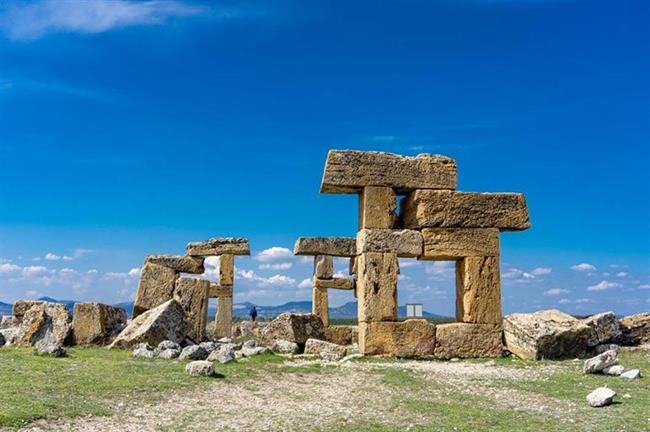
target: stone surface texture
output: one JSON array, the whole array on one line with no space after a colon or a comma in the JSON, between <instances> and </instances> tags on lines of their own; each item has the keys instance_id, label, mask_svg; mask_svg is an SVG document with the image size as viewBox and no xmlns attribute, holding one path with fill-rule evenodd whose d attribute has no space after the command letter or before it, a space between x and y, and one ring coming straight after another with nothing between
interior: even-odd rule
<instances>
[{"instance_id":1,"label":"stone surface texture","mask_svg":"<svg viewBox=\"0 0 650 432\"><path fill-rule=\"evenodd\" d=\"M294 248L294 254L299 256L304 255L310 255L314 256L319 255L327 255L343 257L351 257L356 255L356 238L340 237L300 237L296 242Z\"/></svg>"},{"instance_id":2,"label":"stone surface texture","mask_svg":"<svg viewBox=\"0 0 650 432\"><path fill-rule=\"evenodd\" d=\"M145 263L141 271L133 309L133 319L144 312L153 308L173 298L174 290L176 281L179 277L179 273L172 269L158 264L150 263Z\"/></svg>"},{"instance_id":3,"label":"stone surface texture","mask_svg":"<svg viewBox=\"0 0 650 432\"><path fill-rule=\"evenodd\" d=\"M592 407L603 407L612 404L613 400L617 393L613 390L607 387L599 387L593 391L586 397L588 404Z\"/></svg>"},{"instance_id":4,"label":"stone surface texture","mask_svg":"<svg viewBox=\"0 0 650 432\"><path fill-rule=\"evenodd\" d=\"M368 186L361 190L359 196L359 229L390 229L394 228L397 221L397 202L395 193L392 188L384 187Z\"/></svg>"},{"instance_id":5,"label":"stone surface texture","mask_svg":"<svg viewBox=\"0 0 650 432\"><path fill-rule=\"evenodd\" d=\"M219 273L220 277L219 280L220 285L225 286L232 286L234 281L234 255L230 254L221 255L219 263Z\"/></svg>"},{"instance_id":6,"label":"stone surface texture","mask_svg":"<svg viewBox=\"0 0 650 432\"><path fill-rule=\"evenodd\" d=\"M211 376L215 374L214 366L211 362L204 360L197 360L199 361L194 361L187 364L185 369L187 373L191 376Z\"/></svg>"},{"instance_id":7,"label":"stone surface texture","mask_svg":"<svg viewBox=\"0 0 650 432\"><path fill-rule=\"evenodd\" d=\"M503 322L504 336L507 349L519 357L525 359L551 359L583 357L587 348L587 343L591 335L591 329L579 320L569 315L556 310L546 310L528 314L519 313L506 316Z\"/></svg>"},{"instance_id":8,"label":"stone surface texture","mask_svg":"<svg viewBox=\"0 0 650 432\"><path fill-rule=\"evenodd\" d=\"M187 323L189 327L187 335L192 340L197 343L201 342L205 337L205 330L207 318L208 302L208 294L210 283L208 279L186 278L184 277L177 280L174 292L174 298L181 306L185 312Z\"/></svg>"},{"instance_id":9,"label":"stone surface texture","mask_svg":"<svg viewBox=\"0 0 650 432\"><path fill-rule=\"evenodd\" d=\"M357 327L353 326L338 325L334 326L330 325L325 328L325 339L330 342L340 345L349 345L357 342L357 335L358 337Z\"/></svg>"},{"instance_id":10,"label":"stone surface texture","mask_svg":"<svg viewBox=\"0 0 650 432\"><path fill-rule=\"evenodd\" d=\"M313 314L287 313L283 313L277 317L260 330L260 337L263 342L268 345L272 344L273 340L281 339L300 344L304 344L309 338L324 340L325 338L324 327L321 319L317 316Z\"/></svg>"},{"instance_id":11,"label":"stone surface texture","mask_svg":"<svg viewBox=\"0 0 650 432\"><path fill-rule=\"evenodd\" d=\"M192 242L187 245L186 250L188 255L195 256L218 256L226 254L239 255L250 255L250 250L249 241L244 238L215 238L217 237L201 242Z\"/></svg>"},{"instance_id":12,"label":"stone surface texture","mask_svg":"<svg viewBox=\"0 0 650 432\"><path fill-rule=\"evenodd\" d=\"M591 374L600 372L604 369L614 365L618 364L618 354L615 350L611 350L597 355L589 359L585 360L583 367L583 372L586 373Z\"/></svg>"},{"instance_id":13,"label":"stone surface texture","mask_svg":"<svg viewBox=\"0 0 650 432\"><path fill-rule=\"evenodd\" d=\"M416 157L407 157L390 153L346 150L330 150L327 157L320 192L325 193L354 193L367 186L377 186L394 188L398 193L403 193L417 189L455 189L457 184L457 169L455 160L439 155L421 154Z\"/></svg>"},{"instance_id":14,"label":"stone surface texture","mask_svg":"<svg viewBox=\"0 0 650 432\"><path fill-rule=\"evenodd\" d=\"M146 312L133 319L121 333L116 338L110 346L112 348L127 348L143 342L156 345L163 341L168 340L173 342L180 343L185 340L189 327L186 321L185 313L182 307L177 301L172 299L164 303L157 307Z\"/></svg>"},{"instance_id":15,"label":"stone surface texture","mask_svg":"<svg viewBox=\"0 0 650 432\"><path fill-rule=\"evenodd\" d=\"M356 292L358 299L358 322L385 321L397 321L397 282L399 270L397 255L393 253L371 253L360 254L357 258L357 287Z\"/></svg>"},{"instance_id":16,"label":"stone surface texture","mask_svg":"<svg viewBox=\"0 0 650 432\"><path fill-rule=\"evenodd\" d=\"M214 335L217 337L232 337L232 320L233 296L223 296L217 298L217 313L215 319Z\"/></svg>"},{"instance_id":17,"label":"stone surface texture","mask_svg":"<svg viewBox=\"0 0 650 432\"><path fill-rule=\"evenodd\" d=\"M359 324L358 343L360 352L365 355L388 355L406 357L428 356L433 354L436 342L436 326L423 319L410 319L402 322L371 322Z\"/></svg>"},{"instance_id":18,"label":"stone surface texture","mask_svg":"<svg viewBox=\"0 0 650 432\"><path fill-rule=\"evenodd\" d=\"M322 321L324 326L327 327L329 324L329 311L328 292L326 288L313 287L312 292L312 313L318 316Z\"/></svg>"},{"instance_id":19,"label":"stone surface texture","mask_svg":"<svg viewBox=\"0 0 650 432\"><path fill-rule=\"evenodd\" d=\"M13 304L12 309L12 315L19 321L21 321L26 312L33 306L39 304L43 304L44 301L20 300L18 300Z\"/></svg>"},{"instance_id":20,"label":"stone surface texture","mask_svg":"<svg viewBox=\"0 0 650 432\"><path fill-rule=\"evenodd\" d=\"M502 332L501 325L485 324L450 323L448 324L441 324L436 326L436 345L434 353L435 357L440 359L463 358L490 357L501 357L503 352Z\"/></svg>"},{"instance_id":21,"label":"stone surface texture","mask_svg":"<svg viewBox=\"0 0 650 432\"><path fill-rule=\"evenodd\" d=\"M62 346L66 343L71 329L71 316L67 305L45 302L41 302L33 305L24 312L15 340L15 345L19 347L33 346L39 348L52 344Z\"/></svg>"},{"instance_id":22,"label":"stone surface texture","mask_svg":"<svg viewBox=\"0 0 650 432\"><path fill-rule=\"evenodd\" d=\"M298 354L300 349L297 343L285 340L277 339L272 342L271 349L274 353L283 354Z\"/></svg>"},{"instance_id":23,"label":"stone surface texture","mask_svg":"<svg viewBox=\"0 0 650 432\"><path fill-rule=\"evenodd\" d=\"M333 278L334 271L333 262L333 257L328 255L318 255L314 257L314 271L313 273L314 277L322 279L329 279Z\"/></svg>"},{"instance_id":24,"label":"stone surface texture","mask_svg":"<svg viewBox=\"0 0 650 432\"><path fill-rule=\"evenodd\" d=\"M426 228L422 230L423 244L423 253L420 259L429 260L454 260L468 257L499 256L500 252L499 247L499 230L496 228Z\"/></svg>"},{"instance_id":25,"label":"stone surface texture","mask_svg":"<svg viewBox=\"0 0 650 432\"><path fill-rule=\"evenodd\" d=\"M337 289L350 290L354 289L355 285L355 280L351 278L337 278L325 279L313 278L313 284L314 288L319 289L325 289L330 288Z\"/></svg>"},{"instance_id":26,"label":"stone surface texture","mask_svg":"<svg viewBox=\"0 0 650 432\"><path fill-rule=\"evenodd\" d=\"M322 340L310 338L306 341L304 351L305 354L314 354L320 356L323 360L330 361L338 361L345 357L347 353L347 349L346 347Z\"/></svg>"},{"instance_id":27,"label":"stone surface texture","mask_svg":"<svg viewBox=\"0 0 650 432\"><path fill-rule=\"evenodd\" d=\"M650 344L650 313L646 312L628 316L622 318L619 322L622 334L619 339L622 345L629 345Z\"/></svg>"},{"instance_id":28,"label":"stone surface texture","mask_svg":"<svg viewBox=\"0 0 650 432\"><path fill-rule=\"evenodd\" d=\"M127 317L125 310L121 308L100 303L74 303L72 326L73 343L77 345L105 345L110 344L115 337L126 327Z\"/></svg>"},{"instance_id":29,"label":"stone surface texture","mask_svg":"<svg viewBox=\"0 0 650 432\"><path fill-rule=\"evenodd\" d=\"M502 320L499 262L499 256L495 257L468 257L456 262L456 320L460 322L487 324L500 324Z\"/></svg>"},{"instance_id":30,"label":"stone surface texture","mask_svg":"<svg viewBox=\"0 0 650 432\"><path fill-rule=\"evenodd\" d=\"M442 227L447 228L497 228L504 231L515 230L522 230L530 228L528 208L524 194L512 193L482 193L424 190L416 190L401 201L401 223L404 228L413 229Z\"/></svg>"},{"instance_id":31,"label":"stone surface texture","mask_svg":"<svg viewBox=\"0 0 650 432\"><path fill-rule=\"evenodd\" d=\"M184 255L182 256L156 255L150 255L145 259L145 263L150 263L159 265L170 268L177 272L196 274L201 274L205 272L204 263L204 258Z\"/></svg>"},{"instance_id":32,"label":"stone surface texture","mask_svg":"<svg viewBox=\"0 0 650 432\"><path fill-rule=\"evenodd\" d=\"M421 233L415 230L371 229L361 229L357 235L357 251L359 254L369 252L394 253L401 257L411 257L409 258L419 257L423 252L423 239Z\"/></svg>"},{"instance_id":33,"label":"stone surface texture","mask_svg":"<svg viewBox=\"0 0 650 432\"><path fill-rule=\"evenodd\" d=\"M588 341L588 346L592 347L612 341L618 340L622 334L618 320L613 312L609 311L593 315L581 321L591 328L591 336Z\"/></svg>"}]
</instances>

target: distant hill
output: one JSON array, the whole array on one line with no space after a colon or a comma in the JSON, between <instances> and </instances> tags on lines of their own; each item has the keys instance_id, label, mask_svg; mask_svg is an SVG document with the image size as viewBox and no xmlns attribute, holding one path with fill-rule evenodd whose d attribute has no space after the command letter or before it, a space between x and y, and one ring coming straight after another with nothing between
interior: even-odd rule
<instances>
[{"instance_id":1,"label":"distant hill","mask_svg":"<svg viewBox=\"0 0 650 432\"><path fill-rule=\"evenodd\" d=\"M0 303L0 316L5 315L11 315L12 313L12 306L13 305L1 302Z\"/></svg>"}]
</instances>

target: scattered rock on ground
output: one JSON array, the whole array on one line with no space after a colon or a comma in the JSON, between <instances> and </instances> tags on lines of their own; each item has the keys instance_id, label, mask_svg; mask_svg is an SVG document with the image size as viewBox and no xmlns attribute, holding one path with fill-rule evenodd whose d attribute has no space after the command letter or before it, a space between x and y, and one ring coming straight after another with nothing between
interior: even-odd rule
<instances>
[{"instance_id":1,"label":"scattered rock on ground","mask_svg":"<svg viewBox=\"0 0 650 432\"><path fill-rule=\"evenodd\" d=\"M235 356L234 351L230 350L215 350L208 356L207 361L217 361L222 364L229 363L235 361Z\"/></svg>"},{"instance_id":2,"label":"scattered rock on ground","mask_svg":"<svg viewBox=\"0 0 650 432\"><path fill-rule=\"evenodd\" d=\"M613 350L609 350L592 358L588 359L584 362L583 373L594 373L601 372L605 368L618 364L618 359L617 352Z\"/></svg>"},{"instance_id":3,"label":"scattered rock on ground","mask_svg":"<svg viewBox=\"0 0 650 432\"><path fill-rule=\"evenodd\" d=\"M600 354L606 351L613 350L617 352L617 353L620 352L620 345L614 344L600 344L595 347L595 350L596 354Z\"/></svg>"},{"instance_id":4,"label":"scattered rock on ground","mask_svg":"<svg viewBox=\"0 0 650 432\"><path fill-rule=\"evenodd\" d=\"M193 361L187 364L185 369L188 374L192 376L211 376L215 373L213 364L211 362L203 360Z\"/></svg>"},{"instance_id":5,"label":"scattered rock on ground","mask_svg":"<svg viewBox=\"0 0 650 432\"><path fill-rule=\"evenodd\" d=\"M591 329L579 320L569 315L556 310L546 310L533 313L518 313L506 316L503 322L504 336L507 348L511 352L521 358L528 359L549 359L582 357L586 353L588 339L591 335Z\"/></svg>"},{"instance_id":6,"label":"scattered rock on ground","mask_svg":"<svg viewBox=\"0 0 650 432\"><path fill-rule=\"evenodd\" d=\"M285 340L277 339L272 342L271 349L274 353L283 354L296 354L299 352L299 348L298 344Z\"/></svg>"},{"instance_id":7,"label":"scattered rock on ground","mask_svg":"<svg viewBox=\"0 0 650 432\"><path fill-rule=\"evenodd\" d=\"M617 376L621 375L624 371L624 367L620 365L612 365L614 366L607 367L602 370L604 374L613 376Z\"/></svg>"},{"instance_id":8,"label":"scattered rock on ground","mask_svg":"<svg viewBox=\"0 0 650 432\"><path fill-rule=\"evenodd\" d=\"M590 328L591 333L587 343L591 347L611 341L617 340L621 335L621 331L619 323L614 313L610 311L597 314L582 320L582 322Z\"/></svg>"},{"instance_id":9,"label":"scattered rock on ground","mask_svg":"<svg viewBox=\"0 0 650 432\"><path fill-rule=\"evenodd\" d=\"M146 343L138 343L134 348L133 353L133 357L138 358L154 358L156 354L155 353L151 346L150 346Z\"/></svg>"},{"instance_id":10,"label":"scattered rock on ground","mask_svg":"<svg viewBox=\"0 0 650 432\"><path fill-rule=\"evenodd\" d=\"M269 351L269 348L262 346L249 347L243 346L240 352L245 357L251 357L255 355L262 354L263 354Z\"/></svg>"},{"instance_id":11,"label":"scattered rock on ground","mask_svg":"<svg viewBox=\"0 0 650 432\"><path fill-rule=\"evenodd\" d=\"M17 337L19 328L17 327L11 327L13 328L9 328L0 330L0 335L2 335L5 341L5 345L8 346L14 345Z\"/></svg>"},{"instance_id":12,"label":"scattered rock on ground","mask_svg":"<svg viewBox=\"0 0 650 432\"><path fill-rule=\"evenodd\" d=\"M19 325L19 321L15 316L11 315L5 315L0 318L0 329L6 329L14 327L16 327Z\"/></svg>"},{"instance_id":13,"label":"scattered rock on ground","mask_svg":"<svg viewBox=\"0 0 650 432\"><path fill-rule=\"evenodd\" d=\"M266 326L260 330L260 336L263 342L268 345L272 344L273 340L278 339L287 340L299 344L304 344L309 338L324 340L325 336L324 327L321 318L314 314L283 313L273 320Z\"/></svg>"},{"instance_id":14,"label":"scattered rock on ground","mask_svg":"<svg viewBox=\"0 0 650 432\"><path fill-rule=\"evenodd\" d=\"M258 346L257 341L252 339L245 341L242 345L242 349L245 348L254 348Z\"/></svg>"},{"instance_id":15,"label":"scattered rock on ground","mask_svg":"<svg viewBox=\"0 0 650 432\"><path fill-rule=\"evenodd\" d=\"M637 379L641 377L640 370L638 369L631 369L620 374L621 377L629 379Z\"/></svg>"},{"instance_id":16,"label":"scattered rock on ground","mask_svg":"<svg viewBox=\"0 0 650 432\"><path fill-rule=\"evenodd\" d=\"M53 357L65 357L67 354L66 350L61 346L53 343L38 347L38 353L42 355L47 355Z\"/></svg>"},{"instance_id":17,"label":"scattered rock on ground","mask_svg":"<svg viewBox=\"0 0 650 432\"><path fill-rule=\"evenodd\" d=\"M158 352L158 356L159 358L168 359L174 359L179 357L181 353L181 349L176 349L168 348L170 349L159 350Z\"/></svg>"},{"instance_id":18,"label":"scattered rock on ground","mask_svg":"<svg viewBox=\"0 0 650 432\"><path fill-rule=\"evenodd\" d=\"M77 345L105 345L110 343L126 326L127 317L124 309L117 307L100 303L75 303L73 311L72 328L73 342Z\"/></svg>"},{"instance_id":19,"label":"scattered rock on ground","mask_svg":"<svg viewBox=\"0 0 650 432\"><path fill-rule=\"evenodd\" d=\"M16 345L24 347L27 346L34 346L40 348L52 344L63 346L70 333L71 325L71 316L67 305L47 302L39 302L33 304L30 308L25 311L19 328L16 337Z\"/></svg>"},{"instance_id":20,"label":"scattered rock on ground","mask_svg":"<svg viewBox=\"0 0 650 432\"><path fill-rule=\"evenodd\" d=\"M217 342L221 344L230 343L234 342L233 341L232 338L228 337L223 337L217 340Z\"/></svg>"},{"instance_id":21,"label":"scattered rock on ground","mask_svg":"<svg viewBox=\"0 0 650 432\"><path fill-rule=\"evenodd\" d=\"M209 353L200 345L192 345L184 347L179 357L180 360L204 360L208 357Z\"/></svg>"},{"instance_id":22,"label":"scattered rock on ground","mask_svg":"<svg viewBox=\"0 0 650 432\"><path fill-rule=\"evenodd\" d=\"M182 349L180 345L176 342L168 340L167 340L160 342L157 347L157 349L161 351L170 349L174 350L178 350L180 351Z\"/></svg>"},{"instance_id":23,"label":"scattered rock on ground","mask_svg":"<svg viewBox=\"0 0 650 432\"><path fill-rule=\"evenodd\" d=\"M645 344L650 344L650 312L641 313L625 317L619 321L622 334L619 339L621 344L631 346Z\"/></svg>"},{"instance_id":24,"label":"scattered rock on ground","mask_svg":"<svg viewBox=\"0 0 650 432\"><path fill-rule=\"evenodd\" d=\"M188 330L185 313L179 303L175 300L170 300L154 308L143 313L131 321L131 323L119 334L110 346L112 348L127 348L141 342L145 342L156 345L163 341L168 340L179 343L184 340Z\"/></svg>"},{"instance_id":25,"label":"scattered rock on ground","mask_svg":"<svg viewBox=\"0 0 650 432\"><path fill-rule=\"evenodd\" d=\"M323 359L327 361L338 361L345 357L347 353L347 347L316 339L308 339L305 344L305 354L314 354L318 355Z\"/></svg>"},{"instance_id":26,"label":"scattered rock on ground","mask_svg":"<svg viewBox=\"0 0 650 432\"><path fill-rule=\"evenodd\" d=\"M611 389L607 387L599 387L590 393L586 398L590 406L595 407L601 407L609 405L613 402L613 398L616 396L616 392Z\"/></svg>"},{"instance_id":27,"label":"scattered rock on ground","mask_svg":"<svg viewBox=\"0 0 650 432\"><path fill-rule=\"evenodd\" d=\"M219 344L215 342L209 341L205 342L201 342L199 345L209 354L216 350L219 346Z\"/></svg>"}]
</instances>

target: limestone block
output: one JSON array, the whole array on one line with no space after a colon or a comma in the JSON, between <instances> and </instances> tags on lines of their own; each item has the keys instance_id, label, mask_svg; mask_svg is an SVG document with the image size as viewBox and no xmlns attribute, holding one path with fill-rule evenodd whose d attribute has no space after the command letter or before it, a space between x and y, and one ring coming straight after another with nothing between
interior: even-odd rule
<instances>
[{"instance_id":1,"label":"limestone block","mask_svg":"<svg viewBox=\"0 0 650 432\"><path fill-rule=\"evenodd\" d=\"M324 340L311 338L306 341L304 349L304 354L314 354L319 356L326 361L338 361L345 357L347 353L347 348Z\"/></svg>"},{"instance_id":2,"label":"limestone block","mask_svg":"<svg viewBox=\"0 0 650 432\"><path fill-rule=\"evenodd\" d=\"M454 260L466 257L499 256L499 230L496 228L476 228L472 229L460 228L426 228L421 231L424 243L423 255L419 258L425 260Z\"/></svg>"},{"instance_id":3,"label":"limestone block","mask_svg":"<svg viewBox=\"0 0 650 432\"><path fill-rule=\"evenodd\" d=\"M312 313L320 317L324 325L326 328L329 324L328 293L327 288L323 288L314 286L312 292Z\"/></svg>"},{"instance_id":4,"label":"limestone block","mask_svg":"<svg viewBox=\"0 0 650 432\"><path fill-rule=\"evenodd\" d=\"M189 327L187 336L195 342L199 343L205 338L205 330L207 318L208 302L208 295L210 283L207 279L186 278L184 277L177 280L174 292L174 298L182 307L185 313Z\"/></svg>"},{"instance_id":5,"label":"limestone block","mask_svg":"<svg viewBox=\"0 0 650 432\"><path fill-rule=\"evenodd\" d=\"M232 337L232 319L233 297L219 297L217 300L217 313L215 319L214 335L217 337Z\"/></svg>"},{"instance_id":6,"label":"limestone block","mask_svg":"<svg viewBox=\"0 0 650 432\"><path fill-rule=\"evenodd\" d=\"M313 273L316 278L325 279L332 279L334 271L333 268L333 257L328 255L318 255L314 257L314 271Z\"/></svg>"},{"instance_id":7,"label":"limestone block","mask_svg":"<svg viewBox=\"0 0 650 432\"><path fill-rule=\"evenodd\" d=\"M418 190L411 193L401 201L401 217L402 227L410 229L433 228L439 227L446 228L497 228L504 231L515 230L524 230L530 228L528 208L524 194L514 193L482 193L426 190Z\"/></svg>"},{"instance_id":8,"label":"limestone block","mask_svg":"<svg viewBox=\"0 0 650 432\"><path fill-rule=\"evenodd\" d=\"M359 195L359 229L367 228L370 229L393 229L397 220L396 208L397 210L397 203L395 193L392 188L386 187L369 186L362 189Z\"/></svg>"},{"instance_id":9,"label":"limestone block","mask_svg":"<svg viewBox=\"0 0 650 432\"><path fill-rule=\"evenodd\" d=\"M365 355L388 355L406 357L433 355L436 342L436 326L423 319L410 319L402 322L372 322L359 324L359 351Z\"/></svg>"},{"instance_id":10,"label":"limestone block","mask_svg":"<svg viewBox=\"0 0 650 432\"><path fill-rule=\"evenodd\" d=\"M340 345L349 345L357 342L357 337L356 326L351 326L338 325L334 326L325 326L325 337L327 341Z\"/></svg>"},{"instance_id":11,"label":"limestone block","mask_svg":"<svg viewBox=\"0 0 650 432\"><path fill-rule=\"evenodd\" d=\"M327 289L325 288L341 289L350 290L354 289L355 285L355 280L350 278L341 278L323 279L313 278L313 284L314 288L320 288Z\"/></svg>"},{"instance_id":12,"label":"limestone block","mask_svg":"<svg viewBox=\"0 0 650 432\"><path fill-rule=\"evenodd\" d=\"M456 320L460 322L487 324L500 324L502 320L499 261L499 257L468 257L456 262Z\"/></svg>"},{"instance_id":13,"label":"limestone block","mask_svg":"<svg viewBox=\"0 0 650 432\"><path fill-rule=\"evenodd\" d=\"M225 254L220 256L219 266L220 276L220 285L225 286L232 286L234 281L234 255L230 254Z\"/></svg>"},{"instance_id":14,"label":"limestone block","mask_svg":"<svg viewBox=\"0 0 650 432\"><path fill-rule=\"evenodd\" d=\"M226 254L239 255L250 255L249 241L244 238L214 238L201 242L193 242L188 244L186 248L188 255L195 256L218 256Z\"/></svg>"},{"instance_id":15,"label":"limestone block","mask_svg":"<svg viewBox=\"0 0 650 432\"><path fill-rule=\"evenodd\" d=\"M363 229L358 232L356 245L358 253L372 252L393 253L400 257L417 257L422 255L423 247L423 239L421 233L415 230L369 229Z\"/></svg>"},{"instance_id":16,"label":"limestone block","mask_svg":"<svg viewBox=\"0 0 650 432\"><path fill-rule=\"evenodd\" d=\"M343 257L350 257L356 255L356 238L338 237L300 237L296 242L294 248L294 255L327 255Z\"/></svg>"},{"instance_id":17,"label":"limestone block","mask_svg":"<svg viewBox=\"0 0 650 432\"><path fill-rule=\"evenodd\" d=\"M210 283L208 298L229 297L233 297L233 286L223 286L218 284Z\"/></svg>"},{"instance_id":18,"label":"limestone block","mask_svg":"<svg viewBox=\"0 0 650 432\"><path fill-rule=\"evenodd\" d=\"M16 335L15 344L18 347L34 346L40 349L53 344L59 346L64 345L71 329L71 317L67 305L47 302L42 302L37 304L33 304L23 315L20 326Z\"/></svg>"},{"instance_id":19,"label":"limestone block","mask_svg":"<svg viewBox=\"0 0 650 432\"><path fill-rule=\"evenodd\" d=\"M155 347L162 342L168 340L173 342L180 343L186 338L187 326L183 309L179 303L172 299L144 313L132 320L128 326L119 334L110 346L110 348L126 348L131 347L139 343L147 343Z\"/></svg>"},{"instance_id":20,"label":"limestone block","mask_svg":"<svg viewBox=\"0 0 650 432\"><path fill-rule=\"evenodd\" d=\"M619 323L614 313L610 311L593 315L581 321L591 328L591 336L588 342L588 346L591 347L619 340L622 334Z\"/></svg>"},{"instance_id":21,"label":"limestone block","mask_svg":"<svg viewBox=\"0 0 650 432\"><path fill-rule=\"evenodd\" d=\"M371 252L362 254L357 257L358 265L358 273L356 294L358 299L358 318L360 322L387 321L397 321L397 299L398 259L395 253L381 253Z\"/></svg>"},{"instance_id":22,"label":"limestone block","mask_svg":"<svg viewBox=\"0 0 650 432\"><path fill-rule=\"evenodd\" d=\"M20 322L25 314L32 306L41 304L45 303L42 301L18 300L13 304L12 309L12 315L16 317L16 319Z\"/></svg>"},{"instance_id":23,"label":"limestone block","mask_svg":"<svg viewBox=\"0 0 650 432\"><path fill-rule=\"evenodd\" d=\"M173 298L174 286L179 276L178 272L170 268L151 263L145 263L141 271L133 311L134 318L142 313L159 305Z\"/></svg>"},{"instance_id":24,"label":"limestone block","mask_svg":"<svg viewBox=\"0 0 650 432\"><path fill-rule=\"evenodd\" d=\"M517 356L523 359L551 359L583 357L585 353L591 333L590 327L574 317L556 310L544 310L531 313L517 313L506 316L503 321L504 338L507 349Z\"/></svg>"},{"instance_id":25,"label":"limestone block","mask_svg":"<svg viewBox=\"0 0 650 432\"><path fill-rule=\"evenodd\" d=\"M350 257L349 266L349 274L352 275L356 275L357 273L357 258L355 257Z\"/></svg>"},{"instance_id":26,"label":"limestone block","mask_svg":"<svg viewBox=\"0 0 650 432\"><path fill-rule=\"evenodd\" d=\"M447 324L436 325L436 345L434 353L435 357L442 359L459 358L500 357L503 351L502 334L502 329L500 325L484 324L451 323Z\"/></svg>"},{"instance_id":27,"label":"limestone block","mask_svg":"<svg viewBox=\"0 0 650 432\"><path fill-rule=\"evenodd\" d=\"M395 189L399 193L404 193L417 189L455 189L457 184L457 169L455 160L440 155L422 154L415 157L407 157L390 153L346 150L330 150L328 154L320 190L321 193L353 193L367 186L381 186Z\"/></svg>"},{"instance_id":28,"label":"limestone block","mask_svg":"<svg viewBox=\"0 0 650 432\"><path fill-rule=\"evenodd\" d=\"M73 343L77 345L107 345L121 332L126 325L127 317L125 310L121 308L100 303L75 303L72 324Z\"/></svg>"},{"instance_id":29,"label":"limestone block","mask_svg":"<svg viewBox=\"0 0 650 432\"><path fill-rule=\"evenodd\" d=\"M619 339L622 345L629 345L650 344L650 313L646 312L624 317L619 321L622 334Z\"/></svg>"},{"instance_id":30,"label":"limestone block","mask_svg":"<svg viewBox=\"0 0 650 432\"><path fill-rule=\"evenodd\" d=\"M185 255L181 256L155 255L151 255L146 258L145 263L151 263L170 268L178 272L197 274L201 274L205 272L204 263L204 258Z\"/></svg>"},{"instance_id":31,"label":"limestone block","mask_svg":"<svg viewBox=\"0 0 650 432\"><path fill-rule=\"evenodd\" d=\"M323 324L321 318L314 314L286 313L282 313L261 329L260 334L260 339L264 344L271 345L274 339L283 339L299 344L304 344L307 340L311 338L323 340L325 337Z\"/></svg>"}]
</instances>

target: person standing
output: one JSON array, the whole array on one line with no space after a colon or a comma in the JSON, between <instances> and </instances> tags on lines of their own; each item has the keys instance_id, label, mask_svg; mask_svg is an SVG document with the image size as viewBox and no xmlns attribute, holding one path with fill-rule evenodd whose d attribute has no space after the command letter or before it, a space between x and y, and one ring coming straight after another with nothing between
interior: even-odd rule
<instances>
[{"instance_id":1,"label":"person standing","mask_svg":"<svg viewBox=\"0 0 650 432\"><path fill-rule=\"evenodd\" d=\"M251 320L251 321L255 322L257 315L258 315L257 310L255 305L253 305L250 310L249 312L249 316Z\"/></svg>"}]
</instances>

